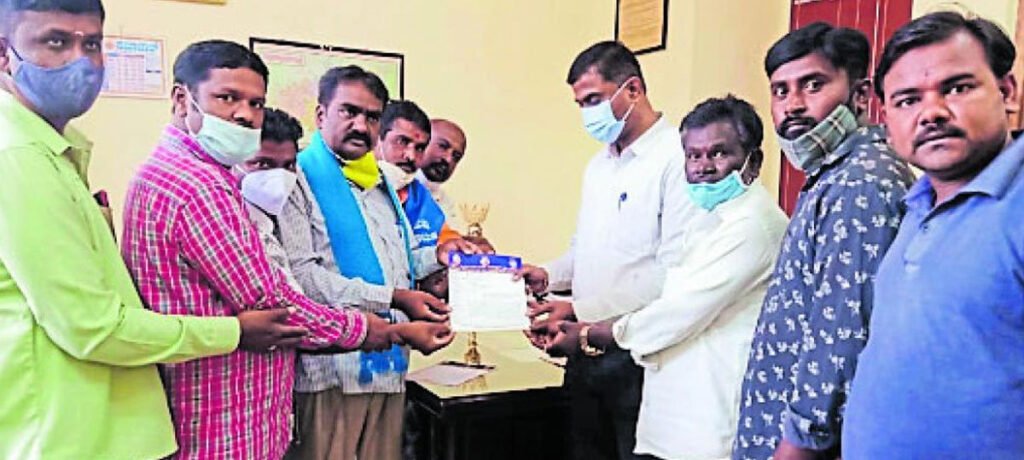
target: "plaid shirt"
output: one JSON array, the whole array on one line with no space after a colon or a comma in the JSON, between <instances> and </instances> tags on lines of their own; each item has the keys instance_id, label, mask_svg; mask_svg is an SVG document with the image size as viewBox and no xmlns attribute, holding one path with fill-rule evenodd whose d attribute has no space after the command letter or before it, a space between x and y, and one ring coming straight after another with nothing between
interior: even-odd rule
<instances>
[{"instance_id":1,"label":"plaid shirt","mask_svg":"<svg viewBox=\"0 0 1024 460\"><path fill-rule=\"evenodd\" d=\"M196 142L179 129L168 126L151 158L143 165L131 183L126 198L122 254L148 307L161 313L206 316L232 316L244 309L261 309L291 305L298 307L290 321L311 330L304 347L316 348L334 345L355 349L366 336L365 317L354 310L335 310L311 301L287 285L285 275L271 263L242 202L238 181L228 170L211 159ZM163 367L164 375L180 448L175 458L277 459L283 456L289 442L295 355L291 349L267 353L239 352Z\"/></svg>"}]
</instances>

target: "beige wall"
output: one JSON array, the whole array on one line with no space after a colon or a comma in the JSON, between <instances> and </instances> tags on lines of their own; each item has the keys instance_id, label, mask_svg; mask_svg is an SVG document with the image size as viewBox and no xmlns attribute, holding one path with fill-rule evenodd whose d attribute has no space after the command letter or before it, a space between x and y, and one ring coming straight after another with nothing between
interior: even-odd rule
<instances>
[{"instance_id":1,"label":"beige wall","mask_svg":"<svg viewBox=\"0 0 1024 460\"><path fill-rule=\"evenodd\" d=\"M246 43L250 36L332 44L405 53L405 96L421 104L429 114L460 121L470 137L467 158L449 186L458 201L491 202L491 215L485 225L487 234L504 250L536 260L557 256L569 241L574 225L582 168L599 146L585 134L564 77L572 58L587 45L613 35L614 0L229 0L225 7L161 0L107 0L107 34L160 37L166 40L168 67L176 54L194 40L224 38ZM787 29L789 13L788 0L684 0L671 3L667 51L641 57L653 101L674 126L688 109L706 97L731 91L754 102L769 126L768 93L761 65L765 49ZM169 115L168 101L101 98L92 112L78 123L97 142L91 176L94 186L109 189L116 209L120 209L126 184L139 163L147 156ZM776 193L779 157L770 153L763 176L770 191ZM767 152L777 152L770 129L766 129Z\"/></svg>"}]
</instances>

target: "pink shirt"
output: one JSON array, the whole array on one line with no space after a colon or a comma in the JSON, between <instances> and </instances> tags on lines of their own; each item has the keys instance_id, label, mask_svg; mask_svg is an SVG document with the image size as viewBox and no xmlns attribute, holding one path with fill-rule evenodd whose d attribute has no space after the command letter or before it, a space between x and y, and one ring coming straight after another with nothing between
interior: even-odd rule
<instances>
[{"instance_id":1,"label":"pink shirt","mask_svg":"<svg viewBox=\"0 0 1024 460\"><path fill-rule=\"evenodd\" d=\"M348 349L357 348L366 336L365 316L352 309L339 310L313 302L288 286L285 275L272 264L244 207L237 180L227 168L213 161L193 139L177 128L168 126L151 157L144 163L129 186L126 202L122 253L146 305L160 313L205 316L233 316L243 309L262 309L294 305L298 311L289 318L293 324L304 326L312 332L303 347L318 348L335 345ZM270 353L252 353L240 350L230 354L162 367L180 449L174 458L221 458L276 459L282 457L289 443L295 356L293 350L280 350Z\"/></svg>"}]
</instances>

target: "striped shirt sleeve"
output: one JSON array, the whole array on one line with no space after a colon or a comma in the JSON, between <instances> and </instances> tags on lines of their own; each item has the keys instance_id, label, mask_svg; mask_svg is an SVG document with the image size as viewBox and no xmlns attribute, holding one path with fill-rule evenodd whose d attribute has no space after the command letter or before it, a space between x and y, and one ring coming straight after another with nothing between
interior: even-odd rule
<instances>
[{"instance_id":1,"label":"striped shirt sleeve","mask_svg":"<svg viewBox=\"0 0 1024 460\"><path fill-rule=\"evenodd\" d=\"M259 239L258 233L248 218L239 196L227 187L210 186L201 189L186 201L174 220L172 233L187 262L195 267L224 299L235 313L242 310L295 306L297 311L289 317L292 324L306 328L311 331L302 348L319 348L334 346L350 349L358 347L366 337L366 320L363 314L353 309L335 309L315 302L297 292L289 286L283 273L272 263Z\"/></svg>"}]
</instances>

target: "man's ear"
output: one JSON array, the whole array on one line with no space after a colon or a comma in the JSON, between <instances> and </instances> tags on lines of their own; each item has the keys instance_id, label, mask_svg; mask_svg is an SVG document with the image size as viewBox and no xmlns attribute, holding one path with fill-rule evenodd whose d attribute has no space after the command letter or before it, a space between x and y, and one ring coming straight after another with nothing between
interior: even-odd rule
<instances>
[{"instance_id":1,"label":"man's ear","mask_svg":"<svg viewBox=\"0 0 1024 460\"><path fill-rule=\"evenodd\" d=\"M190 103L190 99L188 93L183 84L175 84L172 88L171 96L172 104L172 113L175 119L185 119L188 112L188 106Z\"/></svg>"},{"instance_id":2,"label":"man's ear","mask_svg":"<svg viewBox=\"0 0 1024 460\"><path fill-rule=\"evenodd\" d=\"M759 148L749 153L746 170L743 172L742 177L745 183L750 184L759 177L764 157L762 150Z\"/></svg>"},{"instance_id":3,"label":"man's ear","mask_svg":"<svg viewBox=\"0 0 1024 460\"><path fill-rule=\"evenodd\" d=\"M1021 101L1018 100L1018 89L1016 80L1012 73L1008 73L1006 75L997 81L999 89L1003 96L1003 100L1007 114L1019 112Z\"/></svg>"},{"instance_id":4,"label":"man's ear","mask_svg":"<svg viewBox=\"0 0 1024 460\"><path fill-rule=\"evenodd\" d=\"M856 81L851 89L851 105L858 118L862 115L867 113L868 106L871 96L872 87L871 80L867 78Z\"/></svg>"},{"instance_id":5,"label":"man's ear","mask_svg":"<svg viewBox=\"0 0 1024 460\"><path fill-rule=\"evenodd\" d=\"M624 90L629 96L632 100L636 100L645 91L643 82L641 80L638 76L634 76L628 81Z\"/></svg>"},{"instance_id":6,"label":"man's ear","mask_svg":"<svg viewBox=\"0 0 1024 460\"><path fill-rule=\"evenodd\" d=\"M322 129L325 117L326 117L326 107L322 104L317 103L315 110L315 119L316 125L318 130Z\"/></svg>"}]
</instances>

